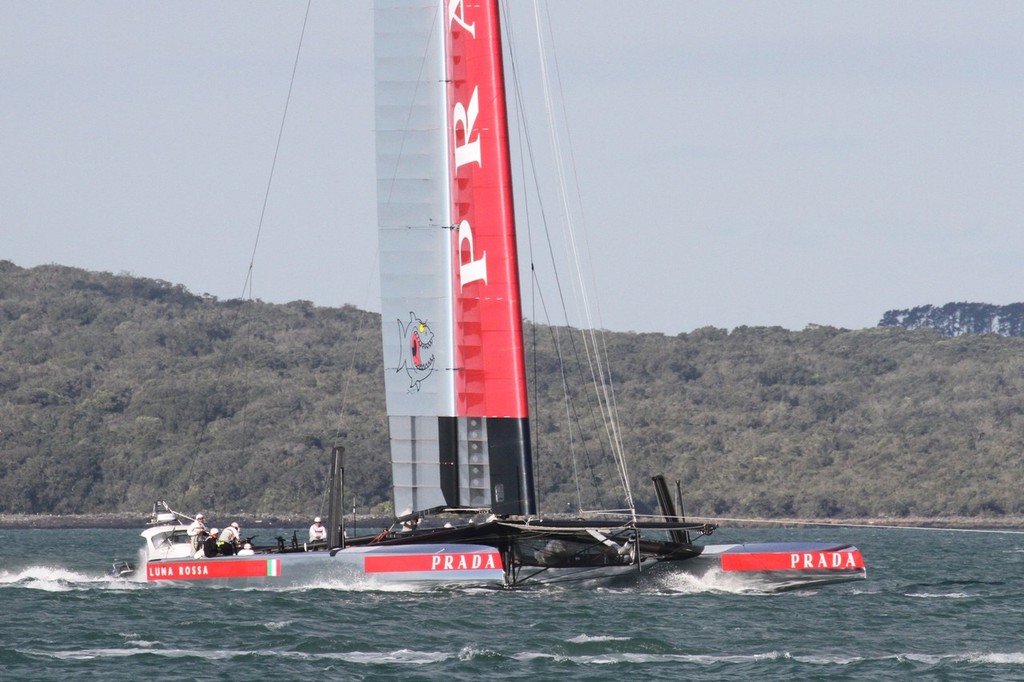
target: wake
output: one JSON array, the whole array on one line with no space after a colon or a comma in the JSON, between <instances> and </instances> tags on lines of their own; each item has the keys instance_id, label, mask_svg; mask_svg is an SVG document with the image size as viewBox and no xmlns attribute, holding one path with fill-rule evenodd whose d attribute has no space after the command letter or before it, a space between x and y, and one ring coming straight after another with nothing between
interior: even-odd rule
<instances>
[{"instance_id":1,"label":"wake","mask_svg":"<svg viewBox=\"0 0 1024 682\"><path fill-rule=\"evenodd\" d=\"M661 575L656 578L656 585L662 590L669 592L685 594L717 593L770 596L779 593L768 585L760 586L745 578L729 574L716 568L708 571L701 575L697 575L685 572L678 572ZM804 590L805 593L810 593L814 590Z\"/></svg>"},{"instance_id":2,"label":"wake","mask_svg":"<svg viewBox=\"0 0 1024 682\"><path fill-rule=\"evenodd\" d=\"M0 570L0 589L9 589L13 588L32 589L50 592L63 592L93 589L130 589L137 588L138 584L132 581L120 579L107 574L86 574L62 567L41 565L27 567L12 571Z\"/></svg>"}]
</instances>

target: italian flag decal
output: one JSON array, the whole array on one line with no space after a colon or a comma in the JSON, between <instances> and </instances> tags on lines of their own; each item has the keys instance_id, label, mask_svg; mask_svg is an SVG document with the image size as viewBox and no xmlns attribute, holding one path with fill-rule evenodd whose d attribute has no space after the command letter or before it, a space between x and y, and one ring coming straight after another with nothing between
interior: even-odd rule
<instances>
[{"instance_id":1,"label":"italian flag decal","mask_svg":"<svg viewBox=\"0 0 1024 682\"><path fill-rule=\"evenodd\" d=\"M279 559L271 559L267 561L267 577L280 577L281 574L280 561Z\"/></svg>"}]
</instances>

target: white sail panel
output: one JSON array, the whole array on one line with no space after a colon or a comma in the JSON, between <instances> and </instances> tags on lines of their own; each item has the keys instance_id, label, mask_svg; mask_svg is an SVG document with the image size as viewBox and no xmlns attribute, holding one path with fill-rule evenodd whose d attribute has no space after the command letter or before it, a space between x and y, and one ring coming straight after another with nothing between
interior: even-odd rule
<instances>
[{"instance_id":1,"label":"white sail panel","mask_svg":"<svg viewBox=\"0 0 1024 682\"><path fill-rule=\"evenodd\" d=\"M450 198L446 125L442 22L437 1L419 2L378 2L375 17L375 102L381 285L382 333L388 415L452 415L454 410L451 273L452 269Z\"/></svg>"},{"instance_id":2,"label":"white sail panel","mask_svg":"<svg viewBox=\"0 0 1024 682\"><path fill-rule=\"evenodd\" d=\"M440 450L438 421L437 417L411 417L402 416L388 418L391 442L395 512L399 515L405 515L414 511L445 506L446 502L441 487L439 454Z\"/></svg>"},{"instance_id":3,"label":"white sail panel","mask_svg":"<svg viewBox=\"0 0 1024 682\"><path fill-rule=\"evenodd\" d=\"M395 511L400 514L447 504L440 486L440 446L438 442L438 417L454 415L453 307L450 281L452 268L450 198L441 17L438 2L385 1L377 2L375 18L375 105L383 356L391 448Z\"/></svg>"}]
</instances>

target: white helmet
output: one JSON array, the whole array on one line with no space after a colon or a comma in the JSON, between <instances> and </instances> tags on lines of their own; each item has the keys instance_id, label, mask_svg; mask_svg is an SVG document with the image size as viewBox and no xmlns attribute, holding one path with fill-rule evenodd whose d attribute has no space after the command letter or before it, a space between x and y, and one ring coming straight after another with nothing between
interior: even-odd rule
<instances>
[{"instance_id":1,"label":"white helmet","mask_svg":"<svg viewBox=\"0 0 1024 682\"><path fill-rule=\"evenodd\" d=\"M196 515L196 520L203 519L204 517L203 512L202 514L201 512Z\"/></svg>"},{"instance_id":2,"label":"white helmet","mask_svg":"<svg viewBox=\"0 0 1024 682\"><path fill-rule=\"evenodd\" d=\"M215 527L211 529L209 533L211 535L218 535L219 533L219 529Z\"/></svg>"},{"instance_id":3,"label":"white helmet","mask_svg":"<svg viewBox=\"0 0 1024 682\"><path fill-rule=\"evenodd\" d=\"M320 523L321 521L321 517L317 516L314 520L315 523Z\"/></svg>"},{"instance_id":4,"label":"white helmet","mask_svg":"<svg viewBox=\"0 0 1024 682\"><path fill-rule=\"evenodd\" d=\"M239 530L239 524L236 522L234 522L230 525L237 530L238 528Z\"/></svg>"},{"instance_id":5,"label":"white helmet","mask_svg":"<svg viewBox=\"0 0 1024 682\"><path fill-rule=\"evenodd\" d=\"M249 543L245 543L244 548L245 549L249 550L253 549L252 545Z\"/></svg>"}]
</instances>

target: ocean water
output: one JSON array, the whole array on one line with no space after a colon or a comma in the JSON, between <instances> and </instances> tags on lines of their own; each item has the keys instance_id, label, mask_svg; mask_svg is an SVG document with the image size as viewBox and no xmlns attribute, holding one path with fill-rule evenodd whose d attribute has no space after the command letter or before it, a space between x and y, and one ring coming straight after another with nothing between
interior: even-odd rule
<instances>
[{"instance_id":1,"label":"ocean water","mask_svg":"<svg viewBox=\"0 0 1024 682\"><path fill-rule=\"evenodd\" d=\"M140 543L136 530L0 530L0 680L254 679L419 680L592 680L597 679L692 680L712 678L775 680L1023 680L1024 670L1024 534L831 528L827 529L722 529L714 542L828 539L855 543L864 551L868 581L779 594L747 593L720 576L697 582L677 576L640 589L574 591L570 589L378 591L338 583L299 589L237 589L200 585L148 585L106 577L112 558L132 556Z\"/></svg>"}]
</instances>

